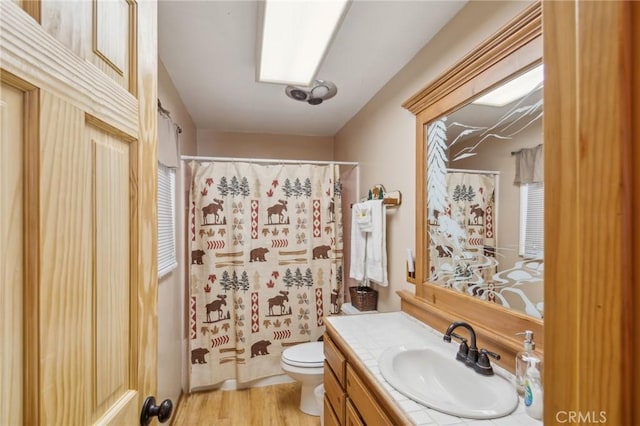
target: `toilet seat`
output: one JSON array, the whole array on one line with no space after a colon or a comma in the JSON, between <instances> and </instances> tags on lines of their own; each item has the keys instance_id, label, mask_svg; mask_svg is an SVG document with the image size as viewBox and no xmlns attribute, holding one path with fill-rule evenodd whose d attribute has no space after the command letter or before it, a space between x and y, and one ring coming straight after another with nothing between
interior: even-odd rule
<instances>
[{"instance_id":1,"label":"toilet seat","mask_svg":"<svg viewBox=\"0 0 640 426\"><path fill-rule=\"evenodd\" d=\"M306 368L319 368L324 366L324 361L323 342L310 342L293 346L283 351L282 356L282 361L287 364L292 366Z\"/></svg>"}]
</instances>

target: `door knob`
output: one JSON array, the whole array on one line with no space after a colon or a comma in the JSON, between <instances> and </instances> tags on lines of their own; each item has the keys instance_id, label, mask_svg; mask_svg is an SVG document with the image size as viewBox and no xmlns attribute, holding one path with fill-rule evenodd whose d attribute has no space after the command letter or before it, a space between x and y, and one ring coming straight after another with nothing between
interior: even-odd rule
<instances>
[{"instance_id":1,"label":"door knob","mask_svg":"<svg viewBox=\"0 0 640 426\"><path fill-rule=\"evenodd\" d=\"M173 405L171 399L165 399L160 405L156 405L156 399L152 396L150 396L145 399L141 412L140 419L140 426L146 426L150 424L152 417L157 416L160 423L166 422L171 416Z\"/></svg>"}]
</instances>

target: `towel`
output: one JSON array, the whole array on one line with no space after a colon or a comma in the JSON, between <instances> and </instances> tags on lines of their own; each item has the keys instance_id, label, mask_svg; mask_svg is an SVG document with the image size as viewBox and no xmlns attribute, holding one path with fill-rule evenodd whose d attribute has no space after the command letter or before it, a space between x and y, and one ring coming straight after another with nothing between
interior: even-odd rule
<instances>
[{"instance_id":1,"label":"towel","mask_svg":"<svg viewBox=\"0 0 640 426\"><path fill-rule=\"evenodd\" d=\"M358 203L353 207L357 224L360 231L365 232L370 232L373 230L372 211L372 205L365 203Z\"/></svg>"},{"instance_id":2,"label":"towel","mask_svg":"<svg viewBox=\"0 0 640 426\"><path fill-rule=\"evenodd\" d=\"M386 236L386 208L383 203L383 200L373 200L364 202L371 205L371 214L372 228L371 232L367 234L366 249L366 266L365 273L366 277L380 285L384 286L388 286L387 269Z\"/></svg>"},{"instance_id":3,"label":"towel","mask_svg":"<svg viewBox=\"0 0 640 426\"><path fill-rule=\"evenodd\" d=\"M364 203L358 203L353 206L352 211L351 236L350 272L349 276L359 281L364 280L365 266L365 253L367 232L360 229L359 220L358 216L363 211Z\"/></svg>"},{"instance_id":4,"label":"towel","mask_svg":"<svg viewBox=\"0 0 640 426\"><path fill-rule=\"evenodd\" d=\"M383 286L388 286L386 242L386 208L381 200L371 200L354 205L352 212L351 251L350 277L359 280L369 279Z\"/></svg>"}]
</instances>

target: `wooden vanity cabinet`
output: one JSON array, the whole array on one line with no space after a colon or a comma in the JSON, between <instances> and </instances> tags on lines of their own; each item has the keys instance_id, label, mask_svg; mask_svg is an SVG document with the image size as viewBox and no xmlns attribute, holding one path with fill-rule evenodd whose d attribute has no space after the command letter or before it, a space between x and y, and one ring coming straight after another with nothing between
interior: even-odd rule
<instances>
[{"instance_id":1,"label":"wooden vanity cabinet","mask_svg":"<svg viewBox=\"0 0 640 426\"><path fill-rule=\"evenodd\" d=\"M381 386L367 373L365 368L342 340L327 323L327 331L324 336L325 369L324 374L325 397L324 402L324 416L326 425L336 424L353 426L366 425L395 425L410 424L410 422L395 403L387 397Z\"/></svg>"},{"instance_id":2,"label":"wooden vanity cabinet","mask_svg":"<svg viewBox=\"0 0 640 426\"><path fill-rule=\"evenodd\" d=\"M346 358L336 346L331 338L325 334L324 341L325 366L324 371L325 405L325 418L327 417L326 408L329 407L331 413L337 420L339 425L345 424L346 384Z\"/></svg>"}]
</instances>

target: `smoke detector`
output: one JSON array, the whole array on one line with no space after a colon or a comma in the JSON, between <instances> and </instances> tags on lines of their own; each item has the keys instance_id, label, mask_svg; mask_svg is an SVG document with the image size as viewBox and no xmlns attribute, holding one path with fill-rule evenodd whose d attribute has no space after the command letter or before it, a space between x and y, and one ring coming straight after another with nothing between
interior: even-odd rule
<instances>
[{"instance_id":1,"label":"smoke detector","mask_svg":"<svg viewBox=\"0 0 640 426\"><path fill-rule=\"evenodd\" d=\"M314 80L313 84L309 87L287 86L285 90L286 95L294 100L306 102L311 105L319 105L325 100L329 99L336 95L337 91L335 84L329 81L321 80Z\"/></svg>"}]
</instances>

